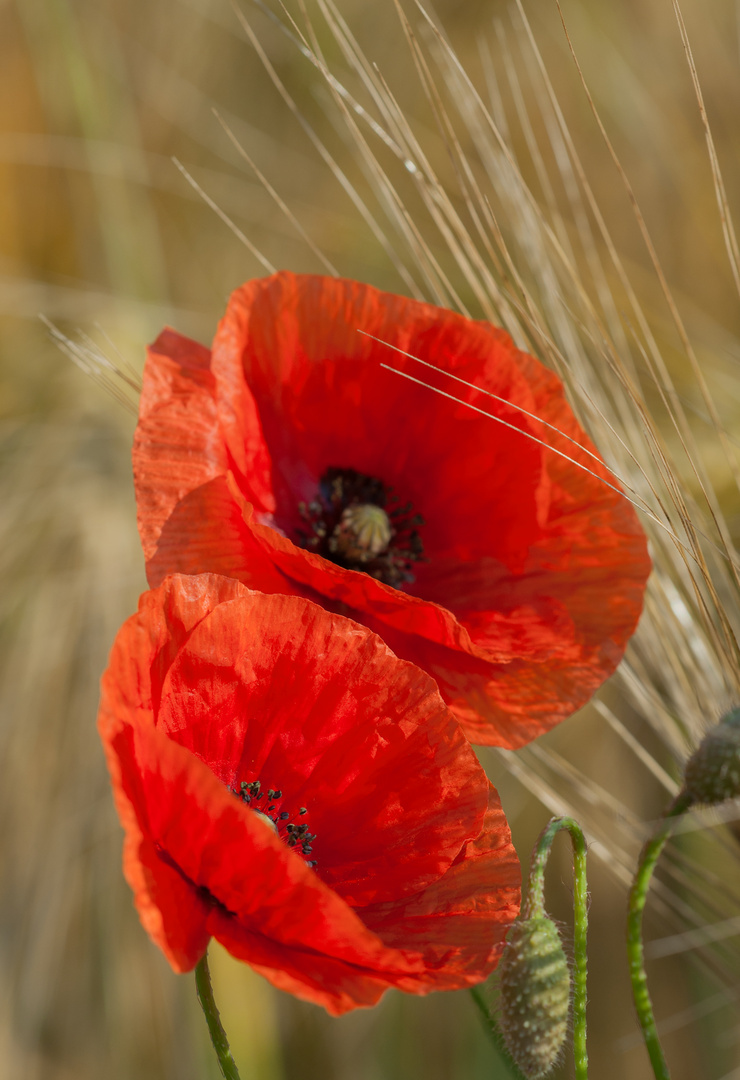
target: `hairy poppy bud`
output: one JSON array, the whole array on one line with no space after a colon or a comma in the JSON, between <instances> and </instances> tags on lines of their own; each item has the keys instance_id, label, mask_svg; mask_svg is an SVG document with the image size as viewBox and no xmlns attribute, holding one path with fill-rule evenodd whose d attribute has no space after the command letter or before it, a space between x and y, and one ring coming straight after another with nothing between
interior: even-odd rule
<instances>
[{"instance_id":1,"label":"hairy poppy bud","mask_svg":"<svg viewBox=\"0 0 740 1080\"><path fill-rule=\"evenodd\" d=\"M725 715L717 725L709 731L688 761L685 769L684 790L694 802L713 805L740 795L740 708L735 708Z\"/></svg>"},{"instance_id":2,"label":"hairy poppy bud","mask_svg":"<svg viewBox=\"0 0 740 1080\"><path fill-rule=\"evenodd\" d=\"M567 1034L571 984L569 968L556 925L549 917L542 915L516 922L509 932L500 964L500 981L502 1016L501 1026L508 1051L528 1080L544 1077L556 1064Z\"/></svg>"}]
</instances>

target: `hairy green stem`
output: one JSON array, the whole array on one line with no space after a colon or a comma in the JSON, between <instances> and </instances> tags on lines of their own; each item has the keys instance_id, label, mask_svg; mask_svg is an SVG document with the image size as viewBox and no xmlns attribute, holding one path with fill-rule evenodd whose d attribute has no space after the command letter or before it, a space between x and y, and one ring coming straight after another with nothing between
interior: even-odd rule
<instances>
[{"instance_id":1,"label":"hairy green stem","mask_svg":"<svg viewBox=\"0 0 740 1080\"><path fill-rule=\"evenodd\" d=\"M216 1053L221 1072L226 1080L240 1080L238 1070L231 1054L227 1037L221 1022L219 1012L214 999L208 962L206 953L196 966L195 975L197 995L206 1019L212 1044Z\"/></svg>"},{"instance_id":2,"label":"hairy green stem","mask_svg":"<svg viewBox=\"0 0 740 1080\"><path fill-rule=\"evenodd\" d=\"M573 848L574 878L574 960L573 983L573 1043L576 1080L588 1080L588 1063L586 1033L587 1028L586 1011L588 900L586 873L586 841L579 824L570 817L552 818L541 834L533 851L527 888L522 908L522 918L530 918L545 913L544 902L544 870L555 835L562 829L568 830Z\"/></svg>"},{"instance_id":3,"label":"hairy green stem","mask_svg":"<svg viewBox=\"0 0 740 1080\"><path fill-rule=\"evenodd\" d=\"M627 947L634 1002L646 1046L656 1080L670 1080L670 1074L659 1040L647 983L642 935L643 913L652 876L659 857L671 834L676 821L692 803L691 797L683 791L666 813L658 829L643 847L630 894L627 930Z\"/></svg>"}]
</instances>

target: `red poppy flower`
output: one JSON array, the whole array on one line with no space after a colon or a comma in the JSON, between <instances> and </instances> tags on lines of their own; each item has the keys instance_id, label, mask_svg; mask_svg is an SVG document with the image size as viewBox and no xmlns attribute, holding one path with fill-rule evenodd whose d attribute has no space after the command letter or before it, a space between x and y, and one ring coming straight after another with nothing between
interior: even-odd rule
<instances>
[{"instance_id":1,"label":"red poppy flower","mask_svg":"<svg viewBox=\"0 0 740 1080\"><path fill-rule=\"evenodd\" d=\"M134 451L139 521L150 584L157 585L167 573L212 571L233 576L261 591L301 594L372 628L400 655L431 673L472 741L513 748L526 743L583 705L617 665L639 616L650 564L644 535L628 502L602 479L615 483L569 409L558 377L515 347L506 333L487 324L347 280L284 273L248 283L234 293L210 351L168 329L149 351ZM431 373L435 385L491 415L486 416L380 368L381 361L399 362L398 355L369 335L477 385L480 392ZM585 449L579 449L520 410L541 418ZM430 378L430 371L405 360L408 372ZM579 464L542 447L543 439Z\"/></svg>"},{"instance_id":2,"label":"red poppy flower","mask_svg":"<svg viewBox=\"0 0 740 1080\"><path fill-rule=\"evenodd\" d=\"M205 575L171 578L141 599L139 610L119 631L103 681L99 723L125 837L124 867L143 925L178 972L193 968L213 937L275 984L336 1013L375 1002L389 986L416 993L464 987L484 979L498 961L507 930L519 910L519 868L500 801L456 722L427 674L394 656L379 638L364 627L295 596L256 594L233 579Z\"/></svg>"}]
</instances>

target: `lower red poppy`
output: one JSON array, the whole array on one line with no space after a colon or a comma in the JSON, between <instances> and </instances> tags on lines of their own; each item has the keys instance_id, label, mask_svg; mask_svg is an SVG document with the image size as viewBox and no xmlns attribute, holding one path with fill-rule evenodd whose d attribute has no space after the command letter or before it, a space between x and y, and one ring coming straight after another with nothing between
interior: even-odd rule
<instances>
[{"instance_id":1,"label":"lower red poppy","mask_svg":"<svg viewBox=\"0 0 740 1080\"><path fill-rule=\"evenodd\" d=\"M301 598L253 592L231 578L173 576L141 599L139 610L119 631L103 681L99 723L125 837L124 867L143 925L178 972L194 968L212 936L279 987L339 1013L375 1002L389 986L415 993L463 987L480 981L496 966L508 928L519 909L519 867L499 800L430 677L396 657L374 633Z\"/></svg>"}]
</instances>

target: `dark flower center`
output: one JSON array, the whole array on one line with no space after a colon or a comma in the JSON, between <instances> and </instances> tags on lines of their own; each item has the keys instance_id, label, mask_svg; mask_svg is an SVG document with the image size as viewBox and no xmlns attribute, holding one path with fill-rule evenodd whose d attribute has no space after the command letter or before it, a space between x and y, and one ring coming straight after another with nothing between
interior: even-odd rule
<instances>
[{"instance_id":1,"label":"dark flower center","mask_svg":"<svg viewBox=\"0 0 740 1080\"><path fill-rule=\"evenodd\" d=\"M309 827L307 823L296 824L290 820L292 814L281 809L283 794L281 790L270 788L264 791L259 780L248 782L243 780L238 788L229 786L229 790L255 812L289 847L298 849L299 853L305 856L312 854L312 844L317 835L309 832ZM304 806L297 811L299 816L304 817L308 812ZM307 865L314 868L318 865L317 861L306 859Z\"/></svg>"},{"instance_id":2,"label":"dark flower center","mask_svg":"<svg viewBox=\"0 0 740 1080\"><path fill-rule=\"evenodd\" d=\"M321 476L317 496L309 504L299 503L300 515L308 528L298 530L299 544L344 568L362 571L394 587L414 581L413 564L423 559L423 546L416 527L424 524L421 514L412 514L412 503L400 505L398 496L382 481L354 470L330 467Z\"/></svg>"}]
</instances>

